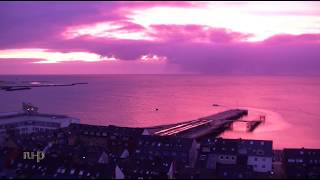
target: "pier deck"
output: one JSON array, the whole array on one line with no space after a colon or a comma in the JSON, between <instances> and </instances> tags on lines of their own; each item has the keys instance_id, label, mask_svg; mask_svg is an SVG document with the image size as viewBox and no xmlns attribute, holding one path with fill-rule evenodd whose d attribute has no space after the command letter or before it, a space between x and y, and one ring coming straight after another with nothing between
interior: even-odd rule
<instances>
[{"instance_id":1,"label":"pier deck","mask_svg":"<svg viewBox=\"0 0 320 180\"><path fill-rule=\"evenodd\" d=\"M235 121L244 116L248 114L248 110L235 109L234 109L222 112L212 115L200 118L196 120L189 121L184 123L181 123L164 128L154 132L154 135L165 136L178 136L190 138L198 138L207 135L207 134L216 133L218 134L229 128L230 125Z\"/></svg>"}]
</instances>

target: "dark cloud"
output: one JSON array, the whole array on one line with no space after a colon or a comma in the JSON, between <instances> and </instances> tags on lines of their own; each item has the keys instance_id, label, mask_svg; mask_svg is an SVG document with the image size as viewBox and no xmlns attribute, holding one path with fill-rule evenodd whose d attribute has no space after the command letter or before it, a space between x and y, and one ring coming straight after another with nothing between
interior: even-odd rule
<instances>
[{"instance_id":1,"label":"dark cloud","mask_svg":"<svg viewBox=\"0 0 320 180\"><path fill-rule=\"evenodd\" d=\"M147 6L166 5L162 2L153 3L147 2L114 2L51 2L3 2L0 7L0 49L33 48L44 48L50 51L68 52L81 51L97 53L103 56L114 55L124 61L132 61L146 54L155 54L167 57L169 65L180 67L184 72L217 73L248 73L257 74L318 73L320 66L320 34L290 35L278 35L261 42L250 43L243 41L253 35L236 32L221 28L214 28L198 25L152 25L148 35L154 37L156 41L136 40L129 40L83 36L72 39L63 39L61 33L69 26L88 24L105 21L115 23L121 26L112 31L146 32L145 28L138 24L130 22L126 13L129 7L143 8ZM66 72L71 69L76 69L71 65L76 63L60 63L56 65L34 64L29 61L0 60L0 73L9 68L18 73L23 67L34 71L38 68L40 72L56 67L59 73ZM90 73L95 70L99 73L109 73L103 69L107 67L97 63L92 63ZM78 63L77 72L88 73L86 67L88 63ZM175 4L181 8L179 1L166 4L171 6ZM185 3L185 7L195 5L191 3Z\"/></svg>"},{"instance_id":2,"label":"dark cloud","mask_svg":"<svg viewBox=\"0 0 320 180\"><path fill-rule=\"evenodd\" d=\"M0 8L0 31L1 29L0 38L0 48L4 49L7 48L15 48L33 45L35 46L43 41L49 41L59 39L61 38L61 34L67 26L71 26L85 24L91 24L103 21L120 21L122 24L127 23L126 27L132 30L139 28L136 24L129 24L127 16L129 12L127 8L143 8L155 6L193 6L193 3L189 2L128 2L119 2L115 1L105 2L71 2L73 1L65 2L39 2L35 1L33 2L2 2Z\"/></svg>"}]
</instances>

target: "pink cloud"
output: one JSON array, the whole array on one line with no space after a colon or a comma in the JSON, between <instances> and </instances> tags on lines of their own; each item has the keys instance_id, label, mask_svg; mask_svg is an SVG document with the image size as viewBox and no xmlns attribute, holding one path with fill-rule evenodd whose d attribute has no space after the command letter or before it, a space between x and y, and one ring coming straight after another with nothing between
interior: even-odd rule
<instances>
[{"instance_id":1,"label":"pink cloud","mask_svg":"<svg viewBox=\"0 0 320 180\"><path fill-rule=\"evenodd\" d=\"M253 35L251 34L246 34L238 32L234 32L223 28L214 28L206 26L198 25L152 25L153 32L149 33L152 36L160 40L175 41L187 41L204 42L223 43L227 43L241 41L245 40Z\"/></svg>"},{"instance_id":2,"label":"pink cloud","mask_svg":"<svg viewBox=\"0 0 320 180\"><path fill-rule=\"evenodd\" d=\"M145 55L151 54L157 57L165 57L167 66L177 66L184 72L221 73L316 73L320 67L319 42L319 34L313 33L315 22L318 17L299 17L301 21L295 20L286 24L286 17L276 13L276 18L268 15L256 16L245 14L254 10L249 3L232 3L233 8L241 6L246 13L226 13L220 9L219 13L226 16L217 16L216 11L206 11L207 3L183 2L65 2L68 4L37 2L24 3L20 2L5 2L0 8L0 25L1 29L0 38L0 50L9 49L34 48L47 49L48 52L68 53L73 52L80 52L93 53L99 56L115 56L122 62L132 62L118 65L103 64L101 67L101 62L94 62L88 63L63 61L57 65L36 65L29 63L30 59L23 58L18 61L11 59L0 59L0 73L11 71L19 73L24 68L24 72L53 72L62 73L72 71L79 73L90 73L96 71L100 73L118 72L122 69L132 72L135 68L145 73L145 66L137 66L133 62ZM115 26L108 30L102 29L97 34L106 32L109 36L96 36L86 33L67 39L62 35L68 28L82 26L98 24L105 21ZM136 21L131 15L134 10L153 12L155 7L170 7L159 12L155 19L146 17L140 21ZM247 29L252 29L257 32L264 32L265 28L273 32L266 34L267 39L257 42L248 42L249 39L257 34L245 33ZM188 23L177 24L185 20L186 11L195 9L200 10L187 14L191 21L199 24ZM280 6L275 10L262 6L259 12L266 13L282 10ZM298 35L293 35L285 30L286 34L271 36L277 32L287 29L296 31ZM180 15L166 14L170 10L180 9ZM169 21L179 19L172 24L160 23L158 20ZM228 8L227 2L221 5L213 4L217 7ZM153 71L162 72L160 67L152 66ZM150 26L145 26L144 21L150 20ZM125 36L129 34L141 33L132 37ZM138 39L142 37L151 37L151 40ZM220 21L211 21L213 17L217 20L221 17ZM240 32L235 28L245 29ZM119 69L111 71L110 67ZM267 21L256 21L260 18ZM222 24L214 26L216 22ZM285 12L291 13L291 9ZM89 64L91 68L85 68ZM206 17L202 19L198 17Z\"/></svg>"},{"instance_id":3,"label":"pink cloud","mask_svg":"<svg viewBox=\"0 0 320 180\"><path fill-rule=\"evenodd\" d=\"M320 34L304 34L300 35L282 34L278 34L280 35L276 35L265 40L264 42L270 44L282 44L299 43L299 44L306 43L320 43Z\"/></svg>"}]
</instances>

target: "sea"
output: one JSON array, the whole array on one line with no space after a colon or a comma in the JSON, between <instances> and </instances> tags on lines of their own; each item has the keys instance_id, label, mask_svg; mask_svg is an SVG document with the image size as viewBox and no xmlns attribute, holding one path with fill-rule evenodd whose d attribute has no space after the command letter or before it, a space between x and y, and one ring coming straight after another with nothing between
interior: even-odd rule
<instances>
[{"instance_id":1,"label":"sea","mask_svg":"<svg viewBox=\"0 0 320 180\"><path fill-rule=\"evenodd\" d=\"M7 84L15 85L24 84L48 84L89 83L72 86L42 87L33 88L29 90L11 91L0 90L0 112L12 112L21 110L22 102L32 103L39 108L39 112L44 113L61 114L79 118L81 123L99 125L114 125L132 127L148 127L158 125L169 124L196 119L229 109L238 108L248 109L250 114L265 115L266 121L252 132L247 132L241 128L241 123L235 124L233 128L223 133L220 137L227 138L259 139L272 140L274 149L289 148L320 148L320 76L238 76L232 75L228 76L222 75L0 75L0 85Z\"/></svg>"}]
</instances>

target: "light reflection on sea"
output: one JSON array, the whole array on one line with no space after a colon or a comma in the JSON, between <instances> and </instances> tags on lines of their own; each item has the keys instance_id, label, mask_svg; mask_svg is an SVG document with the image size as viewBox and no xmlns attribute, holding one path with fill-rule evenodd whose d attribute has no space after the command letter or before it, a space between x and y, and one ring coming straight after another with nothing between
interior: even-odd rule
<instances>
[{"instance_id":1,"label":"light reflection on sea","mask_svg":"<svg viewBox=\"0 0 320 180\"><path fill-rule=\"evenodd\" d=\"M226 132L221 136L231 138L240 138L267 139L274 140L274 148L291 147L307 147L320 148L320 132L318 128L320 124L320 77L278 76L222 76L200 75L78 75L70 76L0 76L0 81L19 81L64 84L82 82L86 82L90 84L65 87L48 87L34 88L30 90L6 92L0 90L0 112L9 112L19 110L22 102L29 102L39 106L41 112L63 114L78 117L82 123L106 125L112 124L121 126L142 127L180 122L194 119L212 114L220 110L236 107L248 107L252 110L267 113L266 123L260 126L252 133L248 133L238 130ZM219 104L223 107L216 107L211 104ZM155 112L155 108L160 109Z\"/></svg>"}]
</instances>

